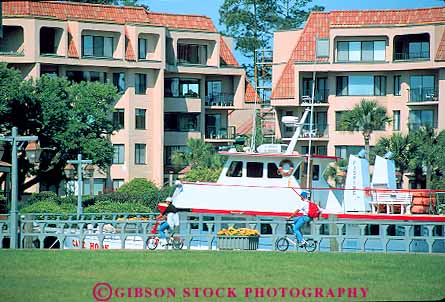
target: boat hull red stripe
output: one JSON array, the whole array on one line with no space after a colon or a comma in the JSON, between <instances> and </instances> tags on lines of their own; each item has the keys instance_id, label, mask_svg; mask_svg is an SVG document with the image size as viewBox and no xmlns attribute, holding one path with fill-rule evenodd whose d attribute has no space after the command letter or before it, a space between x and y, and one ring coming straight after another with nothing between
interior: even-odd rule
<instances>
[{"instance_id":1,"label":"boat hull red stripe","mask_svg":"<svg viewBox=\"0 0 445 302\"><path fill-rule=\"evenodd\" d=\"M376 214L362 214L351 213L347 214L322 214L321 217L327 219L332 215L337 217L337 219L358 220L379 220L402 221L414 221L437 222L445 222L445 216L427 215L398 215ZM290 216L291 212L271 212L253 211L231 210L200 209L192 209L193 214L194 213L221 214L225 215L230 214L245 215L250 216L273 216L286 217Z\"/></svg>"}]
</instances>

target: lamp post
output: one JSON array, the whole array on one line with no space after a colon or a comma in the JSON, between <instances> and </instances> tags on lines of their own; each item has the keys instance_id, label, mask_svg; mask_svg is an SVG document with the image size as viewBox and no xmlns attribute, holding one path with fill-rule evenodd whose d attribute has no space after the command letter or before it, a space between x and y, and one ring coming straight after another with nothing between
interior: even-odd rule
<instances>
[{"instance_id":1,"label":"lamp post","mask_svg":"<svg viewBox=\"0 0 445 302\"><path fill-rule=\"evenodd\" d=\"M37 142L38 138L37 136L18 136L18 127L13 127L12 130L11 136L6 136L0 137L0 141L6 141L11 143L12 145L11 159L12 163L11 172L11 180L12 186L11 199L10 222L11 233L10 248L14 249L18 247L18 234L17 230L18 226L18 154L17 156L18 148L17 143L22 142L35 141L29 143L25 149L27 156L28 160L32 163L37 163L40 156L41 151Z\"/></svg>"},{"instance_id":2,"label":"lamp post","mask_svg":"<svg viewBox=\"0 0 445 302\"><path fill-rule=\"evenodd\" d=\"M73 164L77 164L77 178L78 190L77 211L77 215L79 219L82 212L82 199L83 191L82 164L91 164L93 160L83 160L82 158L82 154L78 154L77 159L78 160L68 160L66 165L64 169L65 174L68 178L72 178L74 176L74 172L75 168L74 168ZM90 173L90 170L87 170L88 173Z\"/></svg>"}]
</instances>

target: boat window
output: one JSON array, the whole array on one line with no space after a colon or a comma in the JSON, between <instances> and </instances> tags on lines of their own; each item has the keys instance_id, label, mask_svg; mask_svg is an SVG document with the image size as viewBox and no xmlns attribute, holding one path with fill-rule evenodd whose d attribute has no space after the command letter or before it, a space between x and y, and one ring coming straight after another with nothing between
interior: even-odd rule
<instances>
[{"instance_id":1,"label":"boat window","mask_svg":"<svg viewBox=\"0 0 445 302\"><path fill-rule=\"evenodd\" d=\"M267 168L267 177L270 178L282 178L282 174L281 176L278 172L278 168L276 164L274 163L268 163Z\"/></svg>"},{"instance_id":2,"label":"boat window","mask_svg":"<svg viewBox=\"0 0 445 302\"><path fill-rule=\"evenodd\" d=\"M299 180L300 178L300 169L301 165L297 165L299 166L295 169L294 175L295 179Z\"/></svg>"},{"instance_id":3,"label":"boat window","mask_svg":"<svg viewBox=\"0 0 445 302\"><path fill-rule=\"evenodd\" d=\"M313 165L312 168L313 168L312 179L314 181L318 181L319 179L319 173L320 169L319 165Z\"/></svg>"},{"instance_id":4,"label":"boat window","mask_svg":"<svg viewBox=\"0 0 445 302\"><path fill-rule=\"evenodd\" d=\"M243 162L241 161L232 161L227 171L226 176L231 177L242 177L242 172Z\"/></svg>"},{"instance_id":5,"label":"boat window","mask_svg":"<svg viewBox=\"0 0 445 302\"><path fill-rule=\"evenodd\" d=\"M262 178L263 176L263 163L257 162L247 162L247 177L256 178Z\"/></svg>"}]
</instances>

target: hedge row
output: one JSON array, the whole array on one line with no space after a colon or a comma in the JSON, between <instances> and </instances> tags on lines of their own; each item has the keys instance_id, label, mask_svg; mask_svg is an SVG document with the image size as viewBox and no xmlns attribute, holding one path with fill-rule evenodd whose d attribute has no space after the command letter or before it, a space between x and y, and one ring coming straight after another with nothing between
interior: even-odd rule
<instances>
[{"instance_id":1,"label":"hedge row","mask_svg":"<svg viewBox=\"0 0 445 302\"><path fill-rule=\"evenodd\" d=\"M134 179L124 185L115 192L100 195L83 200L83 213L142 213L155 212L157 203L167 197L172 195L175 187L166 187L159 189L151 182L144 179ZM28 202L29 205L19 210L22 213L59 213L63 214L72 213L76 213L77 205L77 198L72 196L68 197L58 197L54 192L40 192L32 195Z\"/></svg>"}]
</instances>

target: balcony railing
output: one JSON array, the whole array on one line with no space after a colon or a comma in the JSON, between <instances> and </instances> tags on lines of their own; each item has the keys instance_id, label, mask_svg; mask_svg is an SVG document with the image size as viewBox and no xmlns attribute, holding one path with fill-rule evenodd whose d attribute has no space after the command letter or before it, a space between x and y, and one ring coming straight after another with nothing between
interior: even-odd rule
<instances>
[{"instance_id":1,"label":"balcony railing","mask_svg":"<svg viewBox=\"0 0 445 302\"><path fill-rule=\"evenodd\" d=\"M394 55L394 59L395 61L402 60L407 60L405 61L412 60L422 60L429 59L430 57L429 51L426 51L422 52L411 52L395 53Z\"/></svg>"},{"instance_id":2,"label":"balcony railing","mask_svg":"<svg viewBox=\"0 0 445 302\"><path fill-rule=\"evenodd\" d=\"M317 123L313 125L312 130L311 132L309 124L305 124L302 129L300 134L300 138L310 138L308 137L317 138L328 138L328 124L321 124ZM293 134L293 128L291 131L287 131L286 127L285 129L284 127L284 138L290 138ZM312 137L311 135L312 132Z\"/></svg>"},{"instance_id":3,"label":"balcony railing","mask_svg":"<svg viewBox=\"0 0 445 302\"><path fill-rule=\"evenodd\" d=\"M422 127L431 127L435 129L438 128L437 121L426 121L422 122L409 122L408 124L409 130L414 131L412 130L416 130Z\"/></svg>"},{"instance_id":4,"label":"balcony railing","mask_svg":"<svg viewBox=\"0 0 445 302\"><path fill-rule=\"evenodd\" d=\"M234 139L236 135L236 127L234 126L230 126L227 128L218 128L214 126L207 126L206 129L205 134L205 138L208 139Z\"/></svg>"},{"instance_id":5,"label":"balcony railing","mask_svg":"<svg viewBox=\"0 0 445 302\"><path fill-rule=\"evenodd\" d=\"M409 102L431 102L438 101L438 94L436 89L434 88L413 88L415 89L410 89L410 94Z\"/></svg>"},{"instance_id":6,"label":"balcony railing","mask_svg":"<svg viewBox=\"0 0 445 302\"><path fill-rule=\"evenodd\" d=\"M221 93L219 94L214 94L206 96L205 97L205 105L208 106L223 106L221 107L228 106L234 106L234 94Z\"/></svg>"},{"instance_id":7,"label":"balcony railing","mask_svg":"<svg viewBox=\"0 0 445 302\"><path fill-rule=\"evenodd\" d=\"M327 89L319 89L321 90L316 90L314 96L314 103L317 104L324 103L328 103L329 90ZM302 96L301 97L301 103L309 103L311 102L311 98L312 92L310 91L304 91Z\"/></svg>"}]
</instances>

